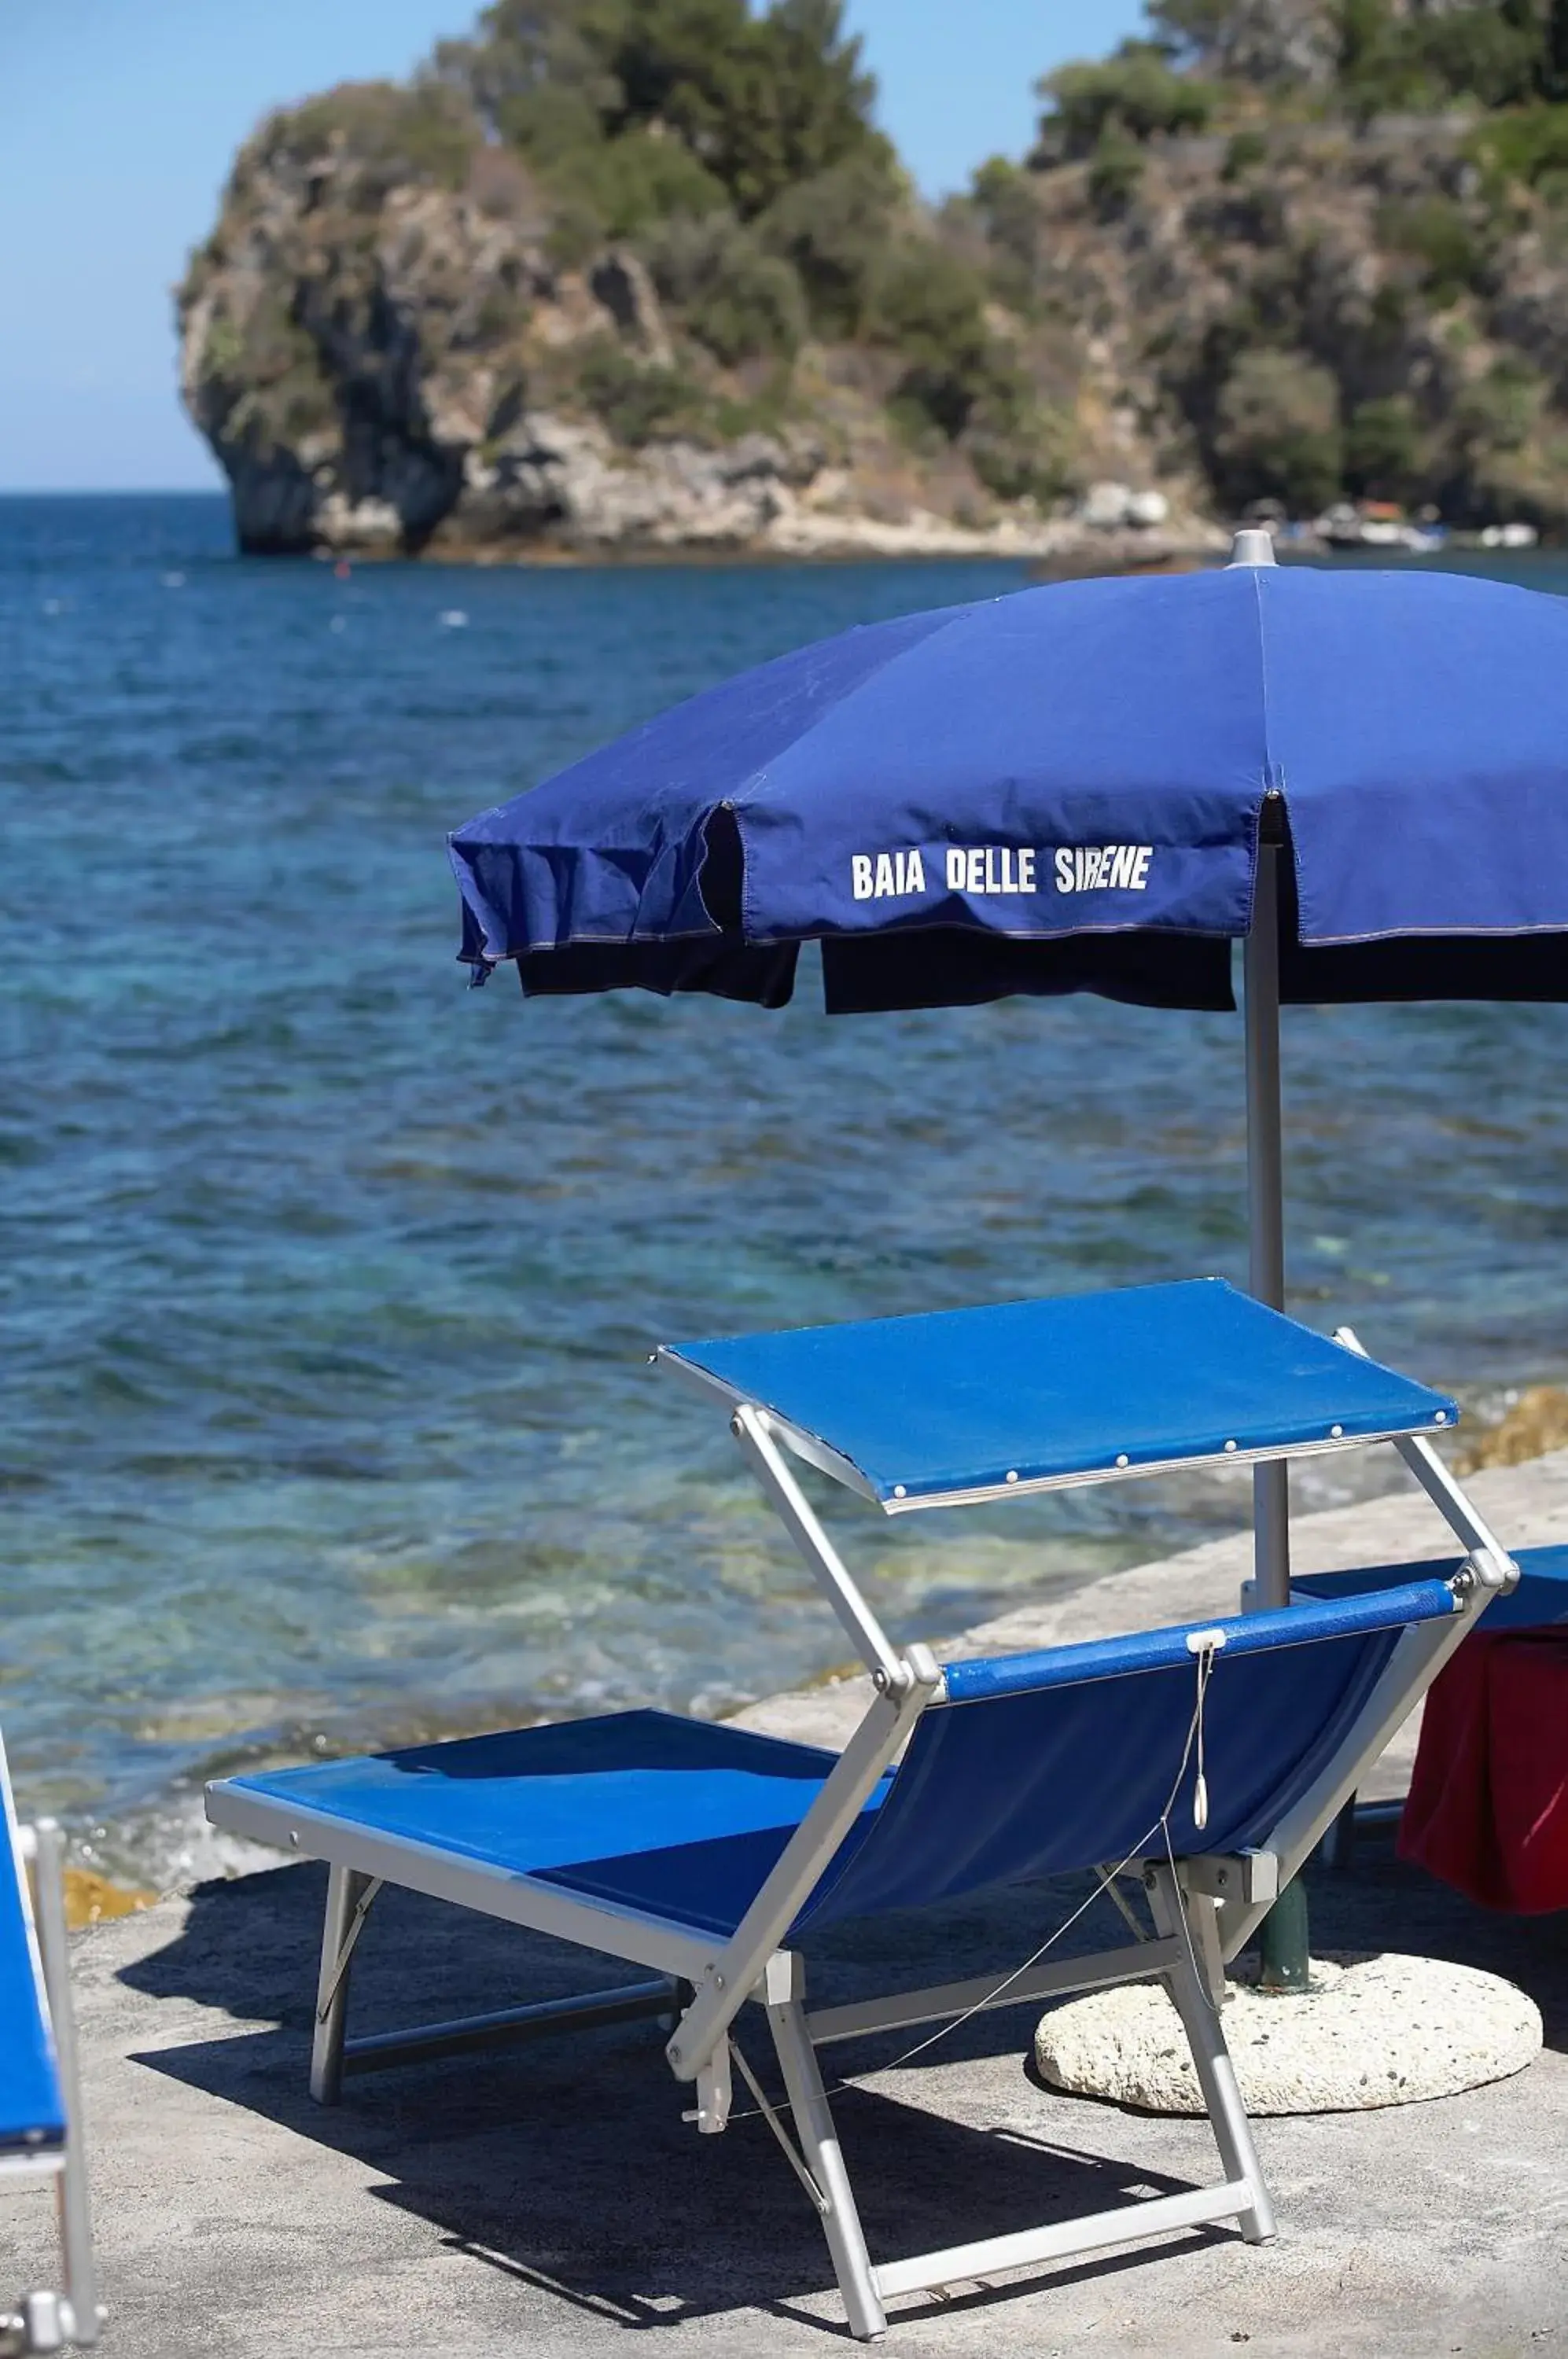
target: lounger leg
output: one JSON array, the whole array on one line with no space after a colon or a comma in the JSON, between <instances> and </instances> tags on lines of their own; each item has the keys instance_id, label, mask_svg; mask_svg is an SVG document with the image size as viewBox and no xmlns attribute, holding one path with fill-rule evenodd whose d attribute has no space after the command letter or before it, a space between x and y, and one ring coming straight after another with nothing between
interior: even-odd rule
<instances>
[{"instance_id":1,"label":"lounger leg","mask_svg":"<svg viewBox=\"0 0 1568 2359\"><path fill-rule=\"evenodd\" d=\"M373 1879L359 1872L333 1865L329 1874L310 2074L310 2093L316 2103L329 2106L341 2102L351 1955Z\"/></svg>"},{"instance_id":2,"label":"lounger leg","mask_svg":"<svg viewBox=\"0 0 1568 2359\"><path fill-rule=\"evenodd\" d=\"M853 2335L865 2341L883 2335L887 2322L805 2017L803 1965L795 1952L777 1952L767 1969L767 2011L785 2082L800 2150L823 2201L823 2227Z\"/></svg>"},{"instance_id":3,"label":"lounger leg","mask_svg":"<svg viewBox=\"0 0 1568 2359\"><path fill-rule=\"evenodd\" d=\"M1323 1864L1332 1871L1347 1871L1353 1866L1356 1830L1356 1796L1352 1792L1333 1821L1322 1839L1321 1849Z\"/></svg>"},{"instance_id":4,"label":"lounger leg","mask_svg":"<svg viewBox=\"0 0 1568 2359\"><path fill-rule=\"evenodd\" d=\"M1246 2242L1270 2243L1278 2233L1272 2205L1223 2031L1220 2013L1205 1983L1202 1963L1204 1949L1190 1921L1193 1954L1182 1954L1163 1978L1182 2022L1226 2179L1245 2181L1253 2194L1251 2209L1238 2215L1238 2224ZM1213 1904L1200 1894L1188 1903L1166 1868L1152 1871L1149 1886L1151 1907L1159 1931L1181 1932L1187 1909L1212 1909Z\"/></svg>"},{"instance_id":5,"label":"lounger leg","mask_svg":"<svg viewBox=\"0 0 1568 2359\"><path fill-rule=\"evenodd\" d=\"M67 2333L74 2346L88 2350L98 2343L102 2321L93 2241L79 2061L69 1975L69 1950L63 1892L63 1845L59 1827L48 1820L37 1825L34 1889L36 1921L52 2033L66 2099L67 2125L65 2167L59 2182L57 2199L70 2318Z\"/></svg>"},{"instance_id":6,"label":"lounger leg","mask_svg":"<svg viewBox=\"0 0 1568 2359\"><path fill-rule=\"evenodd\" d=\"M1227 1984L1219 1934L1218 1904L1212 1898L1200 1895L1187 1895L1186 1911L1199 1973L1205 1992L1215 2010L1223 2006Z\"/></svg>"}]
</instances>

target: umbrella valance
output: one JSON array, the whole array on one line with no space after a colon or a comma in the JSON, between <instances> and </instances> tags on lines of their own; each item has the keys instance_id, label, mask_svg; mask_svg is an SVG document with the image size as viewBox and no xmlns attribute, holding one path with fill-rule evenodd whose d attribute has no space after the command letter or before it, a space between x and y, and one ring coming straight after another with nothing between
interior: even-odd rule
<instances>
[{"instance_id":1,"label":"umbrella valance","mask_svg":"<svg viewBox=\"0 0 1568 2359\"><path fill-rule=\"evenodd\" d=\"M455 832L450 848L464 906L463 955L480 970L515 959L527 991L700 990L774 1006L789 997L799 943L820 940L830 1008L891 1008L1085 989L1148 1005L1230 1006L1230 942L1250 929L1260 841L1290 847L1281 865L1280 992L1285 1000L1568 996L1568 601L1459 574L1241 567L1188 577L1076 581L867 626L804 648L707 691Z\"/></svg>"}]
</instances>

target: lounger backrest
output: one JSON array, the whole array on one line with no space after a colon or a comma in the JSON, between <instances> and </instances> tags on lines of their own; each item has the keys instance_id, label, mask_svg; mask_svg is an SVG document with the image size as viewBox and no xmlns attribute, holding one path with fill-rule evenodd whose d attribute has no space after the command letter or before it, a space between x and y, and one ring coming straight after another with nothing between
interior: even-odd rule
<instances>
[{"instance_id":1,"label":"lounger backrest","mask_svg":"<svg viewBox=\"0 0 1568 2359\"><path fill-rule=\"evenodd\" d=\"M23 1880L25 1873L4 1750L0 1745L0 2154L60 2147L65 2136L64 2111L43 1990L40 1964Z\"/></svg>"},{"instance_id":2,"label":"lounger backrest","mask_svg":"<svg viewBox=\"0 0 1568 2359\"><path fill-rule=\"evenodd\" d=\"M1176 1856L1259 1844L1335 1755L1407 1626L1455 1612L1453 1590L1434 1579L1378 1593L1018 1657L946 1666L947 1700L923 1714L886 1800L848 1842L798 1921L797 1930L1162 1852L1160 1821L1165 1812ZM1225 1642L1213 1650L1203 1718L1208 1820L1203 1831L1194 1822L1196 1746L1181 1767L1194 1718L1199 1661L1188 1638L1216 1630Z\"/></svg>"}]
</instances>

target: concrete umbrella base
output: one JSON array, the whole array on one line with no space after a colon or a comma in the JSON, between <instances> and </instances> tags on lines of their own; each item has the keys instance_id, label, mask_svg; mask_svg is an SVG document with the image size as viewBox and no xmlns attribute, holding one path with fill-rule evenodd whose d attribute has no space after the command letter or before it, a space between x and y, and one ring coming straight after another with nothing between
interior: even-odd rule
<instances>
[{"instance_id":1,"label":"concrete umbrella base","mask_svg":"<svg viewBox=\"0 0 1568 2359\"><path fill-rule=\"evenodd\" d=\"M1502 1978L1441 1960L1388 1954L1364 1958L1312 1958L1311 1988L1303 1995L1269 1995L1236 1980L1228 1984L1223 2025L1245 2105L1253 2115L1279 2115L1372 2108L1449 2095L1518 2073L1542 2048L1542 2018L1531 1999ZM1033 2053L1043 2078L1053 2087L1161 2114L1200 2114L1204 2110L1192 2060L1174 2007L1158 1984L1098 1992L1052 2009L1038 2026Z\"/></svg>"}]
</instances>

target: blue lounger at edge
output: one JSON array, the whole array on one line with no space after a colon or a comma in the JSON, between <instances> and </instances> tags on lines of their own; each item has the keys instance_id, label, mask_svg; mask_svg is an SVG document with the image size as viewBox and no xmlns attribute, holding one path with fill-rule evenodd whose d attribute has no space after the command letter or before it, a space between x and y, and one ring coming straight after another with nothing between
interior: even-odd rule
<instances>
[{"instance_id":1,"label":"blue lounger at edge","mask_svg":"<svg viewBox=\"0 0 1568 2359\"><path fill-rule=\"evenodd\" d=\"M95 2345L100 2327L84 2160L80 2142L81 2114L71 2001L59 1829L48 1821L25 1831L16 1821L4 1746L0 1741L0 2196L7 2180L52 2180L56 2192L63 2268L62 2288L32 2290L10 2312L0 2309L0 2359Z\"/></svg>"}]
</instances>

